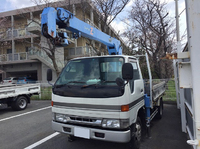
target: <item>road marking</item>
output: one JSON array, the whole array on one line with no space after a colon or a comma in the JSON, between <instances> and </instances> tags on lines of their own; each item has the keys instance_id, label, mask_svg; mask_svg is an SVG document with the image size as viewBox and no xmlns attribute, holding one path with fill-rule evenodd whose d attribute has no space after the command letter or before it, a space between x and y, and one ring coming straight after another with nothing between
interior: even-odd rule
<instances>
[{"instance_id":1,"label":"road marking","mask_svg":"<svg viewBox=\"0 0 200 149\"><path fill-rule=\"evenodd\" d=\"M32 111L24 113L17 115L6 118L2 119L0 119L0 122L14 118L22 116L33 113L47 109L52 107L53 106L49 106L44 108L43 108Z\"/></svg>"},{"instance_id":2,"label":"road marking","mask_svg":"<svg viewBox=\"0 0 200 149\"><path fill-rule=\"evenodd\" d=\"M36 147L41 144L47 141L56 136L60 134L59 132L56 132L54 133L39 141L23 149L34 149L32 148Z\"/></svg>"}]
</instances>

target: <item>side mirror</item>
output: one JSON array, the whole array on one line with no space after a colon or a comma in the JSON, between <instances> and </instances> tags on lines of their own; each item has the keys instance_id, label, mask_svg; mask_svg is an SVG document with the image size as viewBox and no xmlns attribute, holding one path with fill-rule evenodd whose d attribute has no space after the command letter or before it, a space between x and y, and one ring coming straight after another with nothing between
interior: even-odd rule
<instances>
[{"instance_id":1,"label":"side mirror","mask_svg":"<svg viewBox=\"0 0 200 149\"><path fill-rule=\"evenodd\" d=\"M52 81L52 71L53 70L49 69L47 71L47 81Z\"/></svg>"},{"instance_id":2,"label":"side mirror","mask_svg":"<svg viewBox=\"0 0 200 149\"><path fill-rule=\"evenodd\" d=\"M124 63L122 67L122 77L123 79L129 81L127 80L132 80L133 78L133 67L131 63Z\"/></svg>"}]
</instances>

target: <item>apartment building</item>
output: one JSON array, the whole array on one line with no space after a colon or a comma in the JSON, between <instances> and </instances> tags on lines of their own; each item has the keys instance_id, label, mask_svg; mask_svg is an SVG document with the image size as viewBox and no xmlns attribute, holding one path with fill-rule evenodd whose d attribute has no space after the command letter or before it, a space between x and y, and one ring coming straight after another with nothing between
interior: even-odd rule
<instances>
[{"instance_id":1,"label":"apartment building","mask_svg":"<svg viewBox=\"0 0 200 149\"><path fill-rule=\"evenodd\" d=\"M46 72L48 68L54 69L51 59L47 55L41 48L41 44L43 47L45 43L45 38L41 35L40 18L42 11L47 5L43 5L37 6L5 12L0 13L0 18L1 22L0 29L0 81L5 78L14 76L19 77L26 76L30 76L35 79L42 83L46 83ZM60 70L63 68L67 61L71 59L76 57L98 55L102 55L107 53L106 46L105 46L100 43L81 37L82 38L75 39L69 46L65 47L60 47L56 49L56 61ZM102 23L99 18L100 16L97 10L87 1L83 3L81 0L75 0L70 3L70 5L63 1L50 4L48 6L58 7L62 7L69 10L74 13L76 17L80 19L101 30L103 29ZM108 27L105 32L111 36L120 39L120 38L112 27ZM128 51L128 49L122 41L123 51ZM57 78L55 71L53 75L54 80Z\"/></svg>"}]
</instances>

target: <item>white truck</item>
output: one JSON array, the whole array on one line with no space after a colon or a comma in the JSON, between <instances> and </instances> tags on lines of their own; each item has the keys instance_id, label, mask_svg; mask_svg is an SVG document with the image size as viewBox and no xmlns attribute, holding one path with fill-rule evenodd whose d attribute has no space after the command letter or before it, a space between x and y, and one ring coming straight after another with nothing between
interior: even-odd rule
<instances>
[{"instance_id":1,"label":"white truck","mask_svg":"<svg viewBox=\"0 0 200 149\"><path fill-rule=\"evenodd\" d=\"M53 115L52 126L55 131L67 134L69 135L69 141L73 140L73 136L89 139L94 139L122 143L126 143L128 148L139 148L143 132L146 127L149 135L150 123L154 116L161 118L163 113L163 103L162 96L165 90L165 82L161 82L157 84L153 85L147 53L146 56L149 73L149 81L144 82L139 65L138 58L131 56L126 56L122 55L122 51L119 40L115 39L84 22L78 19L70 12L62 8L55 9L51 7L48 7L43 10L41 19L42 29L42 34L47 38L51 39L52 43L65 46L69 44L67 33L57 32L57 28L64 28L72 32L75 37L83 36L100 42L107 45L109 56L102 56L78 58L69 61L60 74L52 89L52 111ZM49 68L47 72L47 80L52 81L52 72Z\"/></svg>"},{"instance_id":2,"label":"white truck","mask_svg":"<svg viewBox=\"0 0 200 149\"><path fill-rule=\"evenodd\" d=\"M126 143L134 148L139 148L139 144L142 136L142 132L147 127L149 132L150 122L154 116L161 118L163 113L163 105L162 96L165 90L165 82L161 82L152 86L152 94L148 84L144 86L144 83L137 58L130 56L114 55L112 56L104 56L96 57L78 58L71 60L64 68L59 77L53 86L52 91L52 109L53 115L52 126L54 131L65 133L70 135L69 139L72 140L73 136L91 139L95 139L107 141ZM51 81L51 72L49 69L48 76L48 81ZM111 64L112 68L108 68Z\"/></svg>"},{"instance_id":3,"label":"white truck","mask_svg":"<svg viewBox=\"0 0 200 149\"><path fill-rule=\"evenodd\" d=\"M11 85L0 85L0 106L4 106L6 103L8 107L11 106L13 110L24 110L27 106L29 102L30 104L30 98L33 94L34 95L40 94L40 84L38 83L34 84L27 84L19 85L15 84Z\"/></svg>"}]
</instances>

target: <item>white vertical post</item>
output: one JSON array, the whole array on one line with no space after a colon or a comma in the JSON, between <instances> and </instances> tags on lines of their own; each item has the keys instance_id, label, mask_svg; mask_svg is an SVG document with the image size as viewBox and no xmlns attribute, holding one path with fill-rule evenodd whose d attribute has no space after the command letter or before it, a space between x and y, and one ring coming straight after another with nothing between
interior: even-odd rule
<instances>
[{"instance_id":1,"label":"white vertical post","mask_svg":"<svg viewBox=\"0 0 200 149\"><path fill-rule=\"evenodd\" d=\"M33 48L33 41L34 43L33 37L31 37L31 51ZM30 12L30 20L33 21L33 14L34 13ZM27 34L27 32L24 33ZM26 50L26 52L27 52L27 51Z\"/></svg>"},{"instance_id":2,"label":"white vertical post","mask_svg":"<svg viewBox=\"0 0 200 149\"><path fill-rule=\"evenodd\" d=\"M178 87L177 84L177 78L179 78L177 72L173 72L175 73L176 90L177 98L177 107L180 108L181 112L181 120L182 124L181 122L182 130L184 132L186 132L186 123L185 108L185 104L184 106L185 100L184 93L184 89L180 89L179 85ZM181 50L180 32L179 27L179 17L178 4L178 0L175 0L175 4L176 20L176 26L177 42L177 53L183 52ZM177 67L175 65L174 67L174 71L177 71ZM180 62L183 60L178 60L178 62Z\"/></svg>"},{"instance_id":3,"label":"white vertical post","mask_svg":"<svg viewBox=\"0 0 200 149\"><path fill-rule=\"evenodd\" d=\"M72 6L73 10L73 14L76 15L76 7L74 3Z\"/></svg>"},{"instance_id":4,"label":"white vertical post","mask_svg":"<svg viewBox=\"0 0 200 149\"><path fill-rule=\"evenodd\" d=\"M180 104L179 91L178 81L178 77L177 68L178 70L177 65L177 60L173 60L174 73L174 77L175 81L174 79L175 83L176 92L177 104L177 108L180 109Z\"/></svg>"},{"instance_id":5,"label":"white vertical post","mask_svg":"<svg viewBox=\"0 0 200 149\"><path fill-rule=\"evenodd\" d=\"M14 59L15 48L14 35L14 16L12 14L11 19L12 33L12 62Z\"/></svg>"},{"instance_id":6,"label":"white vertical post","mask_svg":"<svg viewBox=\"0 0 200 149\"><path fill-rule=\"evenodd\" d=\"M92 23L94 23L94 19L93 10L91 7L90 12L90 19Z\"/></svg>"}]
</instances>

